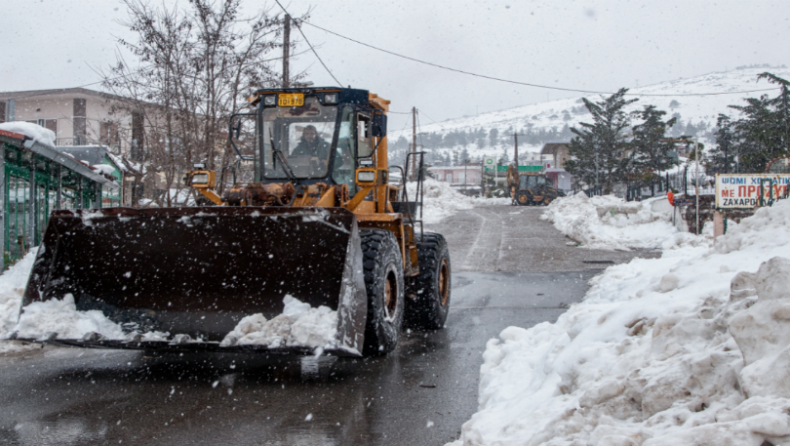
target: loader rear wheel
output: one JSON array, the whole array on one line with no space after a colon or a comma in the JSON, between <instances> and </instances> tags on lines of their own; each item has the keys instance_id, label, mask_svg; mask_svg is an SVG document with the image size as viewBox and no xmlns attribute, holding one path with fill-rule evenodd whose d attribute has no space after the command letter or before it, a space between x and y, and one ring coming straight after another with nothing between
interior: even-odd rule
<instances>
[{"instance_id":1,"label":"loader rear wheel","mask_svg":"<svg viewBox=\"0 0 790 446\"><path fill-rule=\"evenodd\" d=\"M410 278L407 286L406 319L407 326L423 329L439 329L444 327L449 310L451 286L451 266L448 247L445 239L441 234L433 233L425 233L422 243L417 244L420 271L418 277Z\"/></svg>"},{"instance_id":2,"label":"loader rear wheel","mask_svg":"<svg viewBox=\"0 0 790 446\"><path fill-rule=\"evenodd\" d=\"M527 206L532 204L532 197L530 193L526 191L521 191L517 193L517 198L516 200L518 205L523 206Z\"/></svg>"},{"instance_id":3,"label":"loader rear wheel","mask_svg":"<svg viewBox=\"0 0 790 446\"><path fill-rule=\"evenodd\" d=\"M403 267L400 250L396 238L390 231L375 229L360 230L360 234L363 256L364 277L368 299L368 310L363 351L364 356L384 355L395 349L399 338L404 316L404 284Z\"/></svg>"}]
</instances>

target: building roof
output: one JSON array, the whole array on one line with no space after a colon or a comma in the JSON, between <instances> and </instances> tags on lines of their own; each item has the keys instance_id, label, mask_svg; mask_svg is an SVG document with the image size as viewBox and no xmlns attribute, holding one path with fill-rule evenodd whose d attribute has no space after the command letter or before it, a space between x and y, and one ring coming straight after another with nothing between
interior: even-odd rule
<instances>
[{"instance_id":1,"label":"building roof","mask_svg":"<svg viewBox=\"0 0 790 446\"><path fill-rule=\"evenodd\" d=\"M120 96L79 87L77 88L69 88L21 91L0 92L0 100L19 99L23 99L41 96L58 95L64 95L62 94L73 95L78 94L108 98L127 99Z\"/></svg>"},{"instance_id":2,"label":"building roof","mask_svg":"<svg viewBox=\"0 0 790 446\"><path fill-rule=\"evenodd\" d=\"M97 145L90 146L58 146L57 149L63 152L68 153L77 159L85 162L91 165L101 164L107 151L105 147Z\"/></svg>"},{"instance_id":3,"label":"building roof","mask_svg":"<svg viewBox=\"0 0 790 446\"><path fill-rule=\"evenodd\" d=\"M569 148L569 142L552 142L544 144L541 150L541 155L556 155L557 150L561 148Z\"/></svg>"},{"instance_id":4,"label":"building roof","mask_svg":"<svg viewBox=\"0 0 790 446\"><path fill-rule=\"evenodd\" d=\"M429 171L446 170L477 170L479 171L481 166L479 165L468 165L464 166L440 166L432 167L428 168Z\"/></svg>"},{"instance_id":5,"label":"building roof","mask_svg":"<svg viewBox=\"0 0 790 446\"><path fill-rule=\"evenodd\" d=\"M7 143L24 150L29 150L43 157L51 160L73 171L82 176L108 187L115 189L120 188L113 178L105 175L97 171L68 154L62 152L50 145L36 140L22 134L3 130L0 130L0 142Z\"/></svg>"}]
</instances>

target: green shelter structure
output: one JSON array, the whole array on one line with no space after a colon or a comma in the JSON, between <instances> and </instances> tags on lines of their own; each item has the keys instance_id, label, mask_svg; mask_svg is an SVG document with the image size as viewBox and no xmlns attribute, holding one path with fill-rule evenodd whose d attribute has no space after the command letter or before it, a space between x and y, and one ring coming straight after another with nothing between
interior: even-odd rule
<instances>
[{"instance_id":1,"label":"green shelter structure","mask_svg":"<svg viewBox=\"0 0 790 446\"><path fill-rule=\"evenodd\" d=\"M3 149L0 159L0 198L2 205L0 216L0 225L3 229L3 235L0 239L0 252L4 253L0 261L0 272L22 258L30 249L40 243L52 210L102 208L102 197L118 195L120 187L117 178L102 169L98 169L80 161L73 156L57 149L44 133L33 128L36 124L22 123L9 123L17 126L0 125L0 145Z\"/></svg>"}]
</instances>

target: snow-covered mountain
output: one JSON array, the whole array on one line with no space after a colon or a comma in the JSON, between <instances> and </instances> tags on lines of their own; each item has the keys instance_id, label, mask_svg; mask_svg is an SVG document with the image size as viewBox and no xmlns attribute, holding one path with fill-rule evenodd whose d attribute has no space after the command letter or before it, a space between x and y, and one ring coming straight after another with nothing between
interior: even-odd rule
<instances>
[{"instance_id":1,"label":"snow-covered mountain","mask_svg":"<svg viewBox=\"0 0 790 446\"><path fill-rule=\"evenodd\" d=\"M500 156L506 149L512 159L513 135L514 131L520 134L533 133L533 138L519 137L519 152L538 152L545 141L568 141L571 136L567 127L577 126L579 122L590 122L591 118L580 97L573 99L565 99L533 104L467 117L426 124L424 118L419 132L424 133L418 142L430 152L443 156L466 148L474 160L487 156ZM786 79L790 78L790 69L783 67L770 67L765 66L712 73L685 79L681 79L630 89L628 94L634 94L640 99L629 108L639 110L650 103L667 112L667 118L679 114L679 124L673 129L675 134L699 135L703 143L711 143L708 138L719 113L727 114L735 120L740 114L735 110L729 109L727 105L742 105L746 97L757 97L764 93L775 97L778 93L778 88L764 80L757 81L758 74L767 71ZM455 132L477 133L477 136L468 138L465 144L448 145L446 141L440 141ZM390 132L390 144L394 146L394 155L404 149L396 144L401 136L411 142L411 129ZM709 93L726 93L774 88L773 91L702 96L684 96L688 94ZM584 95L591 101L601 100L601 95ZM490 131L496 128L495 144L491 144ZM638 96L651 94L671 95L667 96ZM480 144L483 131L485 135L484 143Z\"/></svg>"}]
</instances>

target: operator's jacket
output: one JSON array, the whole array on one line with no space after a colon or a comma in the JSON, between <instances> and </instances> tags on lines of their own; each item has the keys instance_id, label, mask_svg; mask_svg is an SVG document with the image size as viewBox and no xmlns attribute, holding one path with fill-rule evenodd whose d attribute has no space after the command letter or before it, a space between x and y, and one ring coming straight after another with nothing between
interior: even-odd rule
<instances>
[{"instance_id":1,"label":"operator's jacket","mask_svg":"<svg viewBox=\"0 0 790 446\"><path fill-rule=\"evenodd\" d=\"M319 137L316 137L312 143L308 142L303 136L299 143L290 155L291 156L307 156L316 157L321 160L327 160L329 156L330 145L325 141Z\"/></svg>"}]
</instances>

